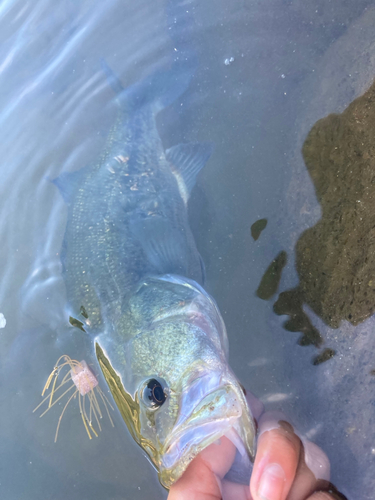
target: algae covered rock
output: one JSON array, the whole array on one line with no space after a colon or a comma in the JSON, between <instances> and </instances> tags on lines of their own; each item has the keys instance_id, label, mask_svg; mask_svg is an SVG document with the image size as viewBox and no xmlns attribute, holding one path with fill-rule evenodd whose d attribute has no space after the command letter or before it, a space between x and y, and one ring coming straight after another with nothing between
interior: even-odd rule
<instances>
[{"instance_id":1,"label":"algae covered rock","mask_svg":"<svg viewBox=\"0 0 375 500\"><path fill-rule=\"evenodd\" d=\"M298 241L296 262L300 281L300 289L305 301L330 327L337 328L345 318L354 325L363 321L375 312L375 119L375 84L364 95L358 98L340 115L332 114L316 123L308 135L303 147L303 154L306 166L313 182L318 200L322 208L322 217L315 226L305 231Z\"/></svg>"}]
</instances>

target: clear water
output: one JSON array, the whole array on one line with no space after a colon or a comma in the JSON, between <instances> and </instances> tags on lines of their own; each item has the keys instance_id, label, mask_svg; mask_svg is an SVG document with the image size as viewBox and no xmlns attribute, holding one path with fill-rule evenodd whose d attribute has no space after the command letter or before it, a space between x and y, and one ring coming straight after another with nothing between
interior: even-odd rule
<instances>
[{"instance_id":1,"label":"clear water","mask_svg":"<svg viewBox=\"0 0 375 500\"><path fill-rule=\"evenodd\" d=\"M279 291L290 289L299 282L294 263L294 246L303 231L317 222L322 213L300 152L304 139L316 121L332 112L340 112L371 85L375 74L375 9L371 0L294 1L213 1L184 3L196 22L190 36L199 64L188 92L157 118L165 147L188 141L214 141L215 154L200 176L191 200L191 224L207 268L207 287L219 304L228 328L231 363L244 386L260 397L268 409L282 409L299 429L324 448L332 463L332 482L350 498L372 499L375 483L375 385L369 374L375 367L371 354L375 347L373 317L355 327L344 321L339 329L330 329L310 309L306 312L336 356L315 367L311 359L320 351L314 346L302 347L296 343L300 335L283 329L285 318L272 313L277 294L266 302L255 295L264 271L282 249L288 253L288 262L283 271ZM64 171L75 170L97 159L115 115L112 93L100 69L101 57L121 76L124 86L136 82L170 57L176 47L168 32L167 3L160 0L118 1L38 1L4 0L0 5L0 210L0 310L7 322L0 332L1 391L0 434L0 496L8 500L27 498L155 499L167 497L150 465L133 442L118 415L114 412L115 430L105 421L99 439L88 440L77 409L67 408L56 445L53 440L61 407L40 419L31 411L39 403L41 389L58 356L67 353L78 359L88 359L89 345L84 335L68 326L64 314L65 294L59 257L67 209L51 180ZM268 218L268 225L256 242L251 239L250 226L259 218Z\"/></svg>"}]
</instances>

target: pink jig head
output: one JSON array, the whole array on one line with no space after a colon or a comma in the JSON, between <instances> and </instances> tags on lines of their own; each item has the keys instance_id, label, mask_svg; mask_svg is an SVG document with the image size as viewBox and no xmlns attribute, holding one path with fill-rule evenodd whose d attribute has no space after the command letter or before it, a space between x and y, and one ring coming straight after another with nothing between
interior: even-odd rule
<instances>
[{"instance_id":1,"label":"pink jig head","mask_svg":"<svg viewBox=\"0 0 375 500\"><path fill-rule=\"evenodd\" d=\"M33 411L34 412L38 409L46 402L48 406L40 416L44 416L52 407L66 396L68 399L65 404L59 418L55 436L55 442L57 441L58 433L62 418L70 402L78 396L79 409L83 423L89 438L92 439L91 433L98 437L98 433L94 425L101 432L100 418L102 419L102 414L100 402L104 405L107 415L113 427L114 425L109 412L109 408L114 409L99 386L98 380L87 364L84 360L80 361L74 360L66 355L62 355L58 360L49 376L42 392L42 396L49 390L51 391ZM89 408L86 408L87 398L89 402ZM68 387L69 382L73 382Z\"/></svg>"},{"instance_id":2,"label":"pink jig head","mask_svg":"<svg viewBox=\"0 0 375 500\"><path fill-rule=\"evenodd\" d=\"M77 366L73 366L70 372L72 380L82 397L88 393L94 389L99 384L97 379L84 360L82 360Z\"/></svg>"}]
</instances>

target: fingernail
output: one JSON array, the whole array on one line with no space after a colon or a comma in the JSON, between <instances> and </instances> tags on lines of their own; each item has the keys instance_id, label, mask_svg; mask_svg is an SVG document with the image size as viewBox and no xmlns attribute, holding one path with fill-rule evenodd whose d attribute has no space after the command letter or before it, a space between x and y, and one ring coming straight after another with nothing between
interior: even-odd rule
<instances>
[{"instance_id":1,"label":"fingernail","mask_svg":"<svg viewBox=\"0 0 375 500\"><path fill-rule=\"evenodd\" d=\"M267 465L262 474L259 486L258 491L259 496L264 500L278 500L282 499L283 490L286 479L285 473L283 469L278 463L272 463Z\"/></svg>"}]
</instances>

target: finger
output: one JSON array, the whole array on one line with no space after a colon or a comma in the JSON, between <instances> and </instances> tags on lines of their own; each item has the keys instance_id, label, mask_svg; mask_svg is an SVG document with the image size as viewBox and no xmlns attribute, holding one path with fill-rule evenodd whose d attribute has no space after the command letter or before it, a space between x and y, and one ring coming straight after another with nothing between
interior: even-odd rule
<instances>
[{"instance_id":1,"label":"finger","mask_svg":"<svg viewBox=\"0 0 375 500\"><path fill-rule=\"evenodd\" d=\"M204 461L208 464L212 471L221 479L225 476L230 469L234 461L236 453L236 447L227 437L223 436L216 442L206 448L200 453L199 458Z\"/></svg>"},{"instance_id":2,"label":"finger","mask_svg":"<svg viewBox=\"0 0 375 500\"><path fill-rule=\"evenodd\" d=\"M339 497L332 496L331 494L325 491L321 491L315 493L306 500L339 500ZM340 498L345 498L343 497L342 497Z\"/></svg>"},{"instance_id":3,"label":"finger","mask_svg":"<svg viewBox=\"0 0 375 500\"><path fill-rule=\"evenodd\" d=\"M193 460L193 461L179 480L171 486L170 491L168 496L168 500L221 500L221 489L219 480L207 463L201 460L199 456Z\"/></svg>"},{"instance_id":4,"label":"finger","mask_svg":"<svg viewBox=\"0 0 375 500\"><path fill-rule=\"evenodd\" d=\"M306 439L302 439L304 450L304 454L303 458L306 465L311 471L314 475L317 480L321 480L329 482L330 478L330 463L328 458L324 451L320 448L314 443Z\"/></svg>"},{"instance_id":5,"label":"finger","mask_svg":"<svg viewBox=\"0 0 375 500\"><path fill-rule=\"evenodd\" d=\"M337 488L331 483L330 483L326 491L320 491L315 493L306 500L348 500L347 497L337 490Z\"/></svg>"},{"instance_id":6,"label":"finger","mask_svg":"<svg viewBox=\"0 0 375 500\"><path fill-rule=\"evenodd\" d=\"M222 483L222 500L252 500L250 492L249 486L232 482L225 480Z\"/></svg>"},{"instance_id":7,"label":"finger","mask_svg":"<svg viewBox=\"0 0 375 500\"><path fill-rule=\"evenodd\" d=\"M254 500L285 500L293 483L299 461L301 446L301 442L294 432L292 426L285 421L283 415L277 412L270 412L263 415L259 422L259 430L258 447L255 459L254 468L250 484L250 490Z\"/></svg>"},{"instance_id":8,"label":"finger","mask_svg":"<svg viewBox=\"0 0 375 500\"><path fill-rule=\"evenodd\" d=\"M235 458L236 449L232 442L223 436L218 442L211 445L201 452L191 463L181 478L171 487L168 500L221 500L222 496L221 484L221 480L230 468Z\"/></svg>"},{"instance_id":9,"label":"finger","mask_svg":"<svg viewBox=\"0 0 375 500\"><path fill-rule=\"evenodd\" d=\"M300 453L300 461L297 470L296 476L288 496L288 500L298 500L306 498L318 489L327 489L329 485L330 469L330 464L327 455L318 446L311 442L304 439L303 442L303 452Z\"/></svg>"},{"instance_id":10,"label":"finger","mask_svg":"<svg viewBox=\"0 0 375 500\"><path fill-rule=\"evenodd\" d=\"M310 495L316 490L317 482L315 477L308 467L304 463L300 463L297 470L296 476L286 500L299 500L307 498Z\"/></svg>"}]
</instances>

